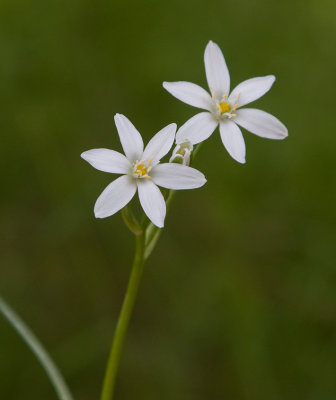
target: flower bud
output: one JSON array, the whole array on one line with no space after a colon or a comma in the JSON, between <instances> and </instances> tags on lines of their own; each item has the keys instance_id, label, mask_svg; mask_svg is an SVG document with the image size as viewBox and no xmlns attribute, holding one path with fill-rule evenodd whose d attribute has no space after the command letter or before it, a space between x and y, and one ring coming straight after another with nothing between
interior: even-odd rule
<instances>
[{"instance_id":1,"label":"flower bud","mask_svg":"<svg viewBox=\"0 0 336 400\"><path fill-rule=\"evenodd\" d=\"M190 162L190 158L193 147L192 143L187 140L183 142L178 144L177 144L169 161L169 162L174 163L182 164L188 166L189 166Z\"/></svg>"}]
</instances>

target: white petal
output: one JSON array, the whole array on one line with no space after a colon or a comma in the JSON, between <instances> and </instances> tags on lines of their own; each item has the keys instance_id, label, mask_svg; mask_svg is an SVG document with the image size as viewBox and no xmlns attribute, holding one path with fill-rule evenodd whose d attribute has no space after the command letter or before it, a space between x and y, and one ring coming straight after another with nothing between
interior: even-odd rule
<instances>
[{"instance_id":1,"label":"white petal","mask_svg":"<svg viewBox=\"0 0 336 400\"><path fill-rule=\"evenodd\" d=\"M114 214L126 205L133 197L136 191L137 186L134 179L127 175L123 175L108 185L98 198L95 204L94 211L96 218L104 218L110 216Z\"/></svg>"},{"instance_id":2,"label":"white petal","mask_svg":"<svg viewBox=\"0 0 336 400\"><path fill-rule=\"evenodd\" d=\"M142 207L144 211L153 224L161 228L163 227L166 213L166 205L162 194L159 189L151 180L145 179L137 179L138 191L139 199Z\"/></svg>"},{"instance_id":3,"label":"white petal","mask_svg":"<svg viewBox=\"0 0 336 400\"><path fill-rule=\"evenodd\" d=\"M81 157L88 162L95 168L104 172L126 174L130 171L131 165L127 158L122 154L118 152L111 150L102 148L100 149L93 149L82 153Z\"/></svg>"},{"instance_id":4,"label":"white petal","mask_svg":"<svg viewBox=\"0 0 336 400\"><path fill-rule=\"evenodd\" d=\"M194 116L181 126L176 135L176 142L181 143L186 140L189 140L192 144L196 144L205 140L210 137L213 132L219 123L214 119L211 113L207 112L203 112Z\"/></svg>"},{"instance_id":5,"label":"white petal","mask_svg":"<svg viewBox=\"0 0 336 400\"><path fill-rule=\"evenodd\" d=\"M261 137L272 139L283 139L288 136L288 131L285 125L280 122L277 118L272 115L268 113L258 109L246 108L237 111L237 115L234 119L236 123L252 133L257 135Z\"/></svg>"},{"instance_id":6,"label":"white petal","mask_svg":"<svg viewBox=\"0 0 336 400\"><path fill-rule=\"evenodd\" d=\"M230 89L230 77L228 69L222 52L218 45L211 41L207 44L204 55L204 60L207 80L209 88L211 93L215 92L216 97L219 99L225 94L228 94Z\"/></svg>"},{"instance_id":7,"label":"white petal","mask_svg":"<svg viewBox=\"0 0 336 400\"><path fill-rule=\"evenodd\" d=\"M220 133L222 141L225 147L231 156L233 158L237 161L241 163L245 163L245 157L246 151L244 139L242 134L238 126L234 122L227 120L220 123Z\"/></svg>"},{"instance_id":8,"label":"white petal","mask_svg":"<svg viewBox=\"0 0 336 400\"><path fill-rule=\"evenodd\" d=\"M190 105L200 108L204 109L209 110L211 109L212 101L211 97L208 92L207 92L201 87L195 84L188 82L180 81L178 82L163 82L163 86L167 91L180 100Z\"/></svg>"},{"instance_id":9,"label":"white petal","mask_svg":"<svg viewBox=\"0 0 336 400\"><path fill-rule=\"evenodd\" d=\"M146 147L142 156L142 160L148 160L152 157L152 165L157 164L161 158L167 154L171 148L173 144L177 127L175 123L172 123L161 130L150 140Z\"/></svg>"},{"instance_id":10,"label":"white petal","mask_svg":"<svg viewBox=\"0 0 336 400\"><path fill-rule=\"evenodd\" d=\"M244 81L235 87L228 99L228 100L232 105L237 103L239 107L243 106L261 97L267 92L269 91L275 80L275 75L268 75L268 76L252 78Z\"/></svg>"},{"instance_id":11,"label":"white petal","mask_svg":"<svg viewBox=\"0 0 336 400\"><path fill-rule=\"evenodd\" d=\"M143 142L142 138L140 134L134 126L125 116L120 114L116 114L114 118L122 146L126 156L131 162L137 161L141 157L143 150Z\"/></svg>"},{"instance_id":12,"label":"white petal","mask_svg":"<svg viewBox=\"0 0 336 400\"><path fill-rule=\"evenodd\" d=\"M193 168L184 165L173 163L163 163L165 164L160 164L154 167L151 174L154 183L165 188L177 190L188 189L192 189L197 188L202 186L206 183L206 179L204 175L199 171Z\"/></svg>"}]
</instances>

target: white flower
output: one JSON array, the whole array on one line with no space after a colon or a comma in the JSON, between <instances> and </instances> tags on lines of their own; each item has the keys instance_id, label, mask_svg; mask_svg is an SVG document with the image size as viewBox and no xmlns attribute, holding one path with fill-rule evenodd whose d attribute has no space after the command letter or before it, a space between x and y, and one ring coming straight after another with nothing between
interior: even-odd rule
<instances>
[{"instance_id":1,"label":"white flower","mask_svg":"<svg viewBox=\"0 0 336 400\"><path fill-rule=\"evenodd\" d=\"M237 124L256 135L271 139L282 139L288 136L287 128L276 118L270 114L260 110L252 108L239 109L243 106L263 96L271 87L275 80L274 75L252 78L241 83L230 93L230 78L223 54L217 44L210 41L206 47L204 55L204 60L207 80L211 95L198 85L187 82L164 82L163 87L178 99L190 105L207 110L194 116L183 125L176 134L176 143L182 143L187 139L194 144L201 142L208 138L219 124L220 135L223 143L230 155L238 162L245 163L245 143L240 129Z\"/></svg>"},{"instance_id":2,"label":"white flower","mask_svg":"<svg viewBox=\"0 0 336 400\"><path fill-rule=\"evenodd\" d=\"M115 122L123 149L126 156L118 152L107 149L93 149L82 153L81 157L97 169L105 172L123 174L107 186L95 203L94 211L97 218L103 218L113 215L131 201L137 189L141 205L148 218L158 227L163 228L166 211L166 206L164 198L157 185L165 188L177 190L198 188L204 185L206 180L203 174L196 169L183 165L168 163L159 164L160 159L168 153L174 141L176 129L176 124L170 124L157 133L149 142L145 149L141 135L129 120L121 114L115 114Z\"/></svg>"}]
</instances>

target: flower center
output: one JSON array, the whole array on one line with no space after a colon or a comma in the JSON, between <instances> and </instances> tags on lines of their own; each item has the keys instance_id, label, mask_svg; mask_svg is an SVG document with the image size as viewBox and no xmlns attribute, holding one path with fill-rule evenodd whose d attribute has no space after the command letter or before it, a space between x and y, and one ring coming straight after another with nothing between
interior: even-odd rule
<instances>
[{"instance_id":1,"label":"flower center","mask_svg":"<svg viewBox=\"0 0 336 400\"><path fill-rule=\"evenodd\" d=\"M137 160L134 164L133 171L133 175L137 178L142 178L151 179L151 177L147 174L151 171L152 167L150 165L152 161L152 158L151 158L147 161L139 161Z\"/></svg>"},{"instance_id":2,"label":"flower center","mask_svg":"<svg viewBox=\"0 0 336 400\"><path fill-rule=\"evenodd\" d=\"M231 109L231 105L227 102L223 101L223 102L218 103L218 108L221 114L223 114L229 112Z\"/></svg>"},{"instance_id":3,"label":"flower center","mask_svg":"<svg viewBox=\"0 0 336 400\"><path fill-rule=\"evenodd\" d=\"M228 95L224 94L220 100L216 99L216 95L215 92L212 92L212 99L214 104L214 108L213 113L216 119L220 120L221 119L226 118L231 119L231 118L236 116L235 112L238 107L239 97L240 99L240 93L238 93L235 104L232 106L230 102L226 101L228 100Z\"/></svg>"}]
</instances>

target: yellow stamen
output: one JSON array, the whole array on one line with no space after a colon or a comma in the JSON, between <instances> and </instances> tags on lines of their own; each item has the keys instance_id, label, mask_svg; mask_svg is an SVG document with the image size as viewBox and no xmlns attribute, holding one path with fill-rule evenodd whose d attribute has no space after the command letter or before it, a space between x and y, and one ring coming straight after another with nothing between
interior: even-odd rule
<instances>
[{"instance_id":1,"label":"yellow stamen","mask_svg":"<svg viewBox=\"0 0 336 400\"><path fill-rule=\"evenodd\" d=\"M231 107L229 103L227 102L222 102L218 103L218 108L221 114L223 114L229 112L231 109Z\"/></svg>"},{"instance_id":2,"label":"yellow stamen","mask_svg":"<svg viewBox=\"0 0 336 400\"><path fill-rule=\"evenodd\" d=\"M142 178L151 179L151 177L147 174L151 171L152 167L152 166L147 165L152 161L152 158L150 158L147 162L143 161L137 161L134 166L134 172L137 176L138 178Z\"/></svg>"},{"instance_id":3,"label":"yellow stamen","mask_svg":"<svg viewBox=\"0 0 336 400\"><path fill-rule=\"evenodd\" d=\"M139 176L142 176L146 174L147 172L146 166L145 168L142 164L140 164L136 166L135 171Z\"/></svg>"}]
</instances>

